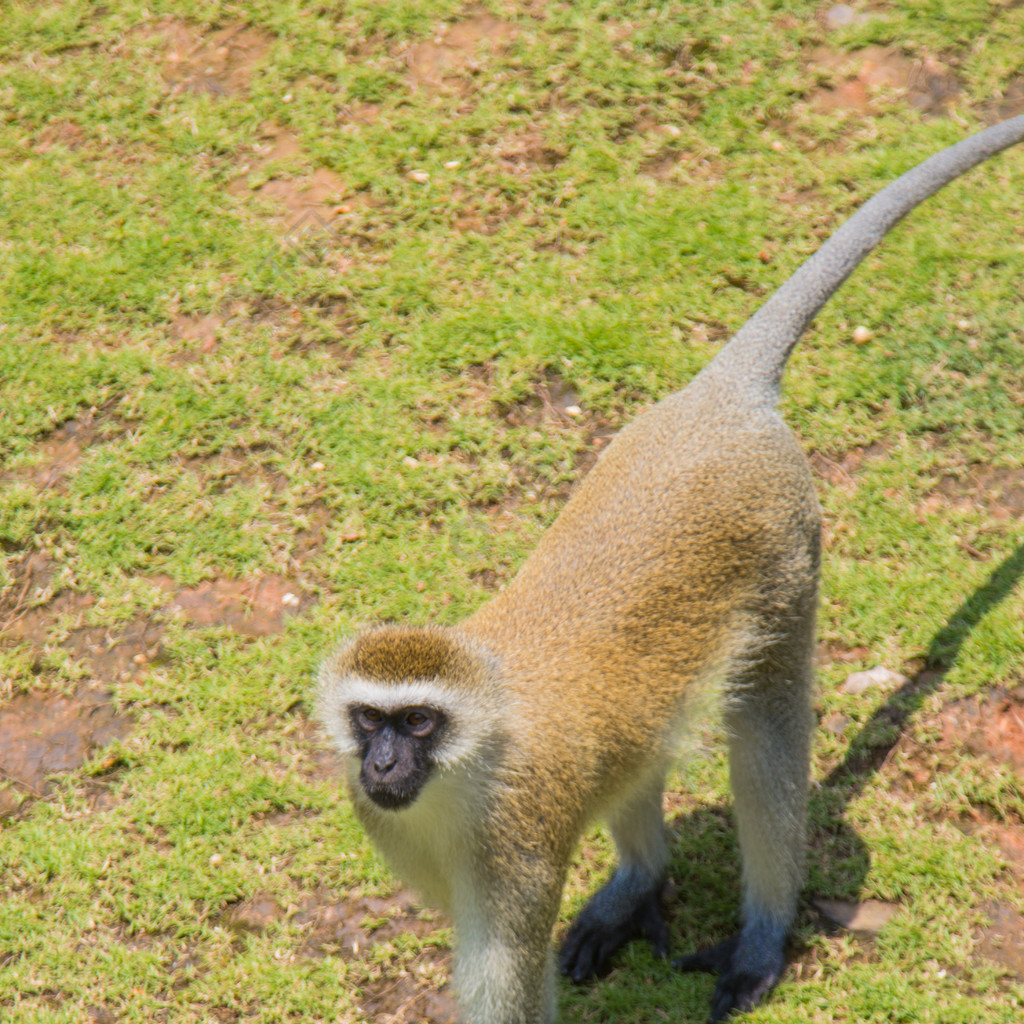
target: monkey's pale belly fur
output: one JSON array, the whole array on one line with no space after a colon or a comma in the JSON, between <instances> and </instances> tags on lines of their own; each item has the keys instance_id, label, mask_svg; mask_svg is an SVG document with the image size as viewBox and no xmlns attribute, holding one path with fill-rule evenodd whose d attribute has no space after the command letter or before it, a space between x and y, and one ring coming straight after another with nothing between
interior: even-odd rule
<instances>
[{"instance_id":1,"label":"monkey's pale belly fur","mask_svg":"<svg viewBox=\"0 0 1024 1024\"><path fill-rule=\"evenodd\" d=\"M785 966L785 945L803 878L803 838L809 755L814 617L819 564L819 509L806 460L775 409L785 360L811 319L865 255L903 215L962 172L1024 138L1024 116L965 139L915 168L870 200L767 301L691 385L644 413L612 442L508 588L464 622L451 628L386 626L361 634L328 657L321 671L318 713L344 760L357 814L396 872L451 914L456 929L455 984L467 1024L550 1024L554 1017L553 960L549 946L568 866L581 832L596 816L607 819L620 857L616 872L580 913L563 943L559 965L576 981L600 972L623 943L644 935L661 956L668 953L668 935L659 900L668 859L661 813L662 787L677 735L709 689L720 685L743 870L742 928L732 939L676 962L683 969L717 972L711 1021L754 1007L773 987Z\"/></svg>"}]
</instances>

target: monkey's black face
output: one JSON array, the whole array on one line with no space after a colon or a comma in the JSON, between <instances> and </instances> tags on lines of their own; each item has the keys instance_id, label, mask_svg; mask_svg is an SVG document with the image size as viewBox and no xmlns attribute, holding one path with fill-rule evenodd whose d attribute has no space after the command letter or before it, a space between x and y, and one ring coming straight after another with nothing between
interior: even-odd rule
<instances>
[{"instance_id":1,"label":"monkey's black face","mask_svg":"<svg viewBox=\"0 0 1024 1024\"><path fill-rule=\"evenodd\" d=\"M433 767L433 751L446 725L445 715L435 708L415 706L388 713L372 706L356 706L350 712L353 728L358 741L362 760L360 783L367 796L383 809L399 810L415 802Z\"/></svg>"}]
</instances>

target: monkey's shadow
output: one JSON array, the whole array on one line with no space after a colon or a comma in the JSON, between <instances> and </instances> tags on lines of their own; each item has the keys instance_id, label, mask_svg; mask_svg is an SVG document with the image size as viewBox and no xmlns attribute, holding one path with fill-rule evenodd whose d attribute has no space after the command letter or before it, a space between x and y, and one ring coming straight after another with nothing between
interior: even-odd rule
<instances>
[{"instance_id":1,"label":"monkey's shadow","mask_svg":"<svg viewBox=\"0 0 1024 1024\"><path fill-rule=\"evenodd\" d=\"M984 583L971 593L933 636L920 669L886 699L852 739L843 760L812 790L809 805L808 852L810 882L806 896L824 890L854 899L863 888L870 865L870 850L843 818L847 806L861 794L889 757L913 716L939 687L977 623L1010 593L1024 574L1024 543L995 568ZM668 820L675 892L669 894L668 905L673 927L673 956L709 945L735 932L738 910L735 894L740 890L740 862L731 807L717 806L680 814ZM658 976L654 988L661 996L651 1003L651 1020L661 1019L668 1004L685 1021L704 1022L713 979L707 976L706 989L689 982L675 994L663 987L671 970L656 967L641 943L634 943L616 959L615 967ZM617 998L594 993L585 1002L602 1006L593 1019L605 1019L606 1012L629 1008L631 1019L648 1020L632 978L621 986ZM806 903L798 924L799 928L832 932L839 930ZM691 1003L689 992L701 988ZM613 977L602 983L616 988Z\"/></svg>"}]
</instances>

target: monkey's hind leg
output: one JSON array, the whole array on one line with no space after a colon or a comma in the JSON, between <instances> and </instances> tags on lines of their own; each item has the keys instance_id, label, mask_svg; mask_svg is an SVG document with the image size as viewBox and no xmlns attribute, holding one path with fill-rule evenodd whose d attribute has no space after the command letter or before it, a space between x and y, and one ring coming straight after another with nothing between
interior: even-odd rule
<instances>
[{"instance_id":1,"label":"monkey's hind leg","mask_svg":"<svg viewBox=\"0 0 1024 1024\"><path fill-rule=\"evenodd\" d=\"M786 966L785 946L803 880L803 861L811 718L810 700L813 617L805 619L806 633L771 651L756 669L744 674L727 709L726 722L729 732L730 772L743 866L743 924L740 933L712 948L679 959L673 964L683 971L710 971L719 975L712 1001L710 1022L723 1021L734 1012L752 1010L774 987Z\"/></svg>"},{"instance_id":2,"label":"monkey's hind leg","mask_svg":"<svg viewBox=\"0 0 1024 1024\"><path fill-rule=\"evenodd\" d=\"M560 956L560 971L577 983L604 972L612 954L635 937L647 937L656 956L667 957L669 949L669 935L661 904L661 897L668 858L662 814L663 771L658 771L641 787L630 794L607 818L619 855L619 863L611 879L593 896L571 927L563 944Z\"/></svg>"}]
</instances>

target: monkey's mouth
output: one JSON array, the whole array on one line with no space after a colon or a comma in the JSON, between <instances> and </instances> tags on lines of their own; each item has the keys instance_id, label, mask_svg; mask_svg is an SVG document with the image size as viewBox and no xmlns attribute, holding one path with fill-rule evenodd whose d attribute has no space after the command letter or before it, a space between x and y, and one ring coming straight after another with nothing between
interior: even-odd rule
<instances>
[{"instance_id":1,"label":"monkey's mouth","mask_svg":"<svg viewBox=\"0 0 1024 1024\"><path fill-rule=\"evenodd\" d=\"M398 783L372 782L363 778L361 784L363 791L370 800L379 807L386 810L400 810L409 806L414 802L419 793L419 788Z\"/></svg>"}]
</instances>

